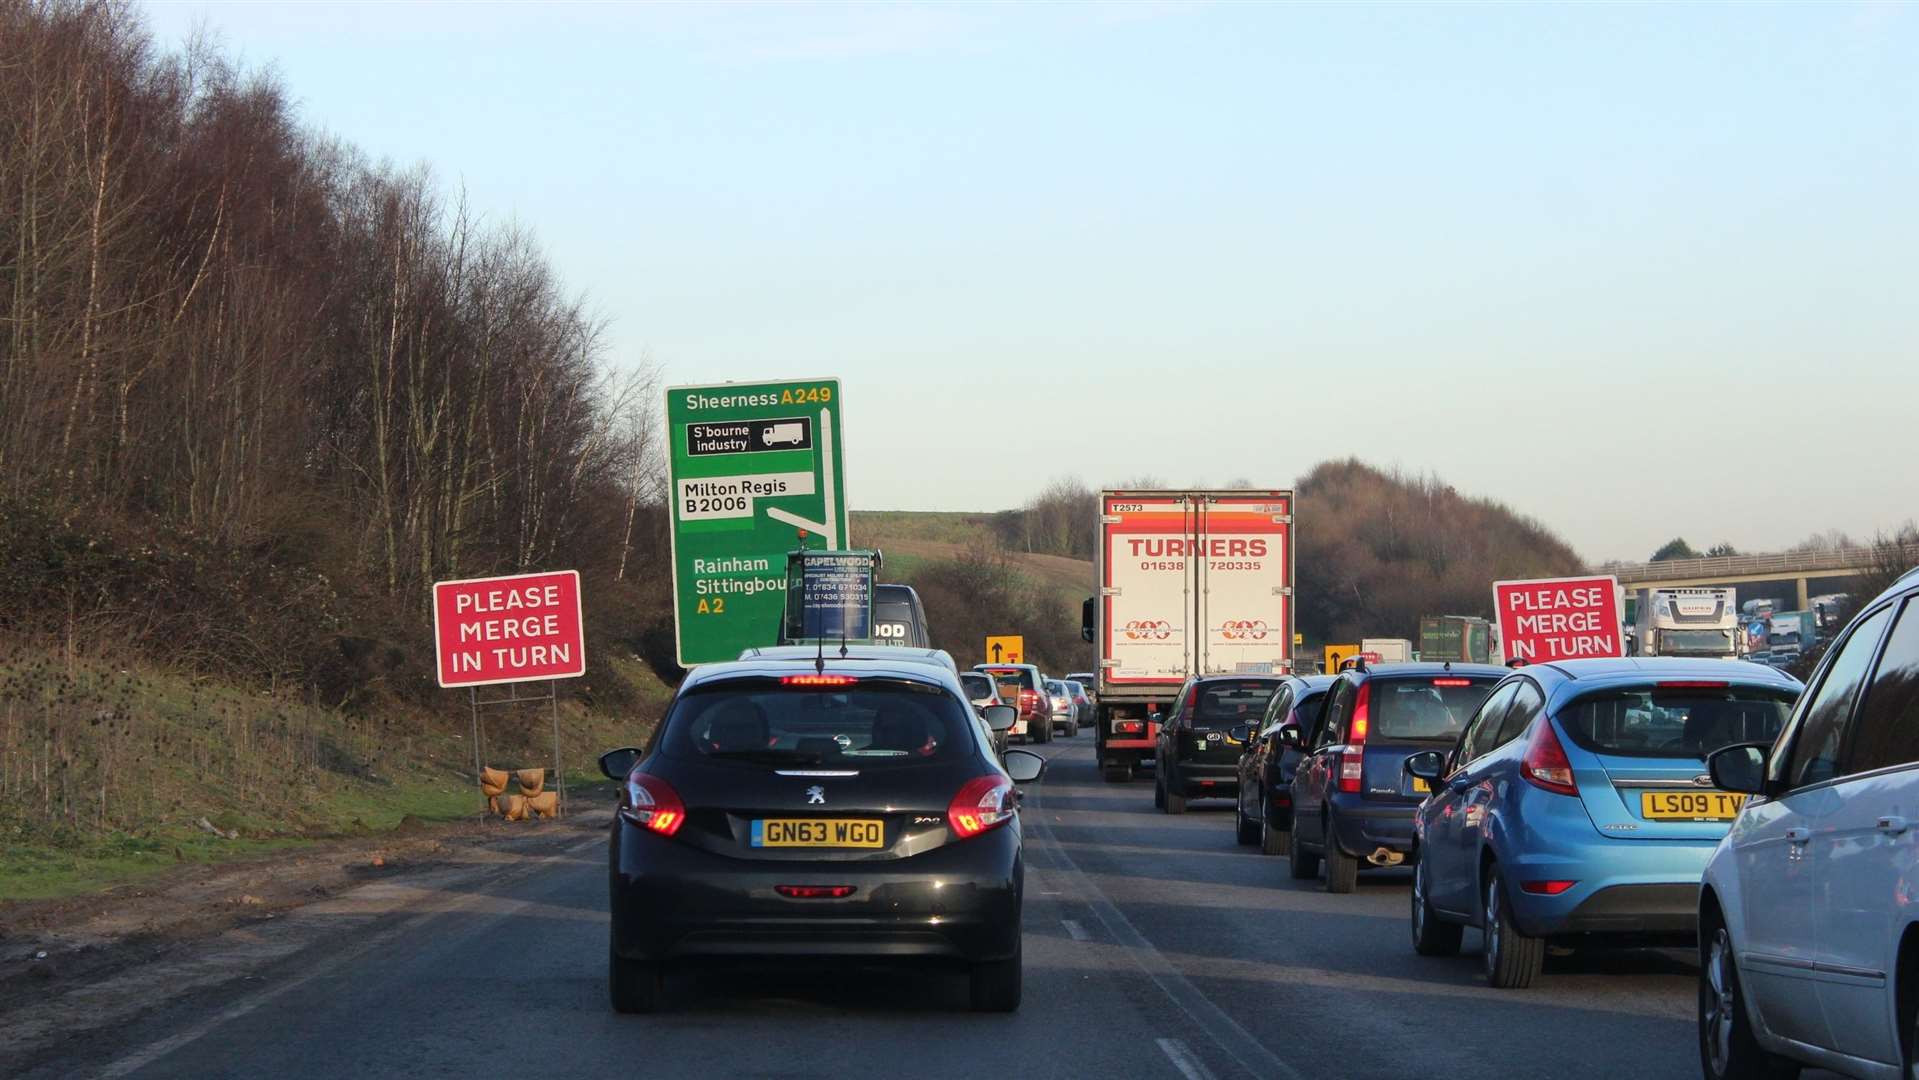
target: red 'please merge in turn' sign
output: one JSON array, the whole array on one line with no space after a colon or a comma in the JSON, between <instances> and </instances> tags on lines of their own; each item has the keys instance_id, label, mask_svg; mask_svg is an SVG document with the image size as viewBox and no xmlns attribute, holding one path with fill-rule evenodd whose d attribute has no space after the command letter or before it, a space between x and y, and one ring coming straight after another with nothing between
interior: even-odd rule
<instances>
[{"instance_id":1,"label":"red 'please merge in turn' sign","mask_svg":"<svg viewBox=\"0 0 1919 1080\"><path fill-rule=\"evenodd\" d=\"M1494 583L1496 612L1503 650L1507 659L1539 663L1586 657L1618 657L1624 655L1617 581L1611 576L1590 577L1504 581Z\"/></svg>"},{"instance_id":2,"label":"red 'please merge in turn' sign","mask_svg":"<svg viewBox=\"0 0 1919 1080\"><path fill-rule=\"evenodd\" d=\"M579 575L576 571L553 572L439 582L434 585L434 616L438 679L441 687L463 687L582 676L585 668Z\"/></svg>"}]
</instances>

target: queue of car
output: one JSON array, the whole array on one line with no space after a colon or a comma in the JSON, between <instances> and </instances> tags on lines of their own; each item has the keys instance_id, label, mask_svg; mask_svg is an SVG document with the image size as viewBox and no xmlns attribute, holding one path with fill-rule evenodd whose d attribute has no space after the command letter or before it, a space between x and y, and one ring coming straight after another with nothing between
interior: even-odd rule
<instances>
[{"instance_id":1,"label":"queue of car","mask_svg":"<svg viewBox=\"0 0 1919 1080\"><path fill-rule=\"evenodd\" d=\"M1236 839L1269 855L1286 851L1294 878L1325 872L1328 892L1350 892L1359 869L1412 864L1409 925L1413 950L1430 958L1458 955L1466 928L1481 930L1484 977L1494 988L1526 988L1540 976L1548 950L1657 946L1699 949L1698 1031L1701 1072L1711 1080L1792 1077L1815 1065L1862 1078L1919 1076L1919 750L1919 569L1860 611L1805 684L1770 667L1732 660L1593 658L1503 668L1460 664L1360 664L1335 676L1218 677L1190 680L1176 700L1157 745L1155 805L1176 814L1190 797L1234 797ZM1256 719L1223 725L1263 695Z\"/></svg>"}]
</instances>

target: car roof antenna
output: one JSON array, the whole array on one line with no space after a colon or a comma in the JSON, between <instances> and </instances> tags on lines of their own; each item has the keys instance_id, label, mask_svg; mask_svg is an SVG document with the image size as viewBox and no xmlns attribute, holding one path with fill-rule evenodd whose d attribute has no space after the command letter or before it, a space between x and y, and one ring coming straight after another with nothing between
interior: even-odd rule
<instances>
[{"instance_id":1,"label":"car roof antenna","mask_svg":"<svg viewBox=\"0 0 1919 1080\"><path fill-rule=\"evenodd\" d=\"M845 660L848 654L848 649L845 620L841 619L841 639L839 653L840 659Z\"/></svg>"},{"instance_id":2,"label":"car roof antenna","mask_svg":"<svg viewBox=\"0 0 1919 1080\"><path fill-rule=\"evenodd\" d=\"M816 674L822 674L824 671L824 641L823 637L816 637Z\"/></svg>"}]
</instances>

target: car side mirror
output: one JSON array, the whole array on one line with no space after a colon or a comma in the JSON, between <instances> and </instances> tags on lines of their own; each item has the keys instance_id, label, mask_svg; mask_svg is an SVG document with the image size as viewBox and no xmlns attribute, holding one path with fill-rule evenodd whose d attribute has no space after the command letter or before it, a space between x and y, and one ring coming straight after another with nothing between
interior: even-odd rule
<instances>
[{"instance_id":1,"label":"car side mirror","mask_svg":"<svg viewBox=\"0 0 1919 1080\"><path fill-rule=\"evenodd\" d=\"M1083 601L1081 635L1083 640L1089 643L1093 642L1095 634L1096 602L1096 597L1090 597Z\"/></svg>"},{"instance_id":2,"label":"car side mirror","mask_svg":"<svg viewBox=\"0 0 1919 1080\"><path fill-rule=\"evenodd\" d=\"M989 705L982 710L983 716L991 730L997 733L1009 731L1017 721L1018 711L1014 707L1006 705Z\"/></svg>"},{"instance_id":3,"label":"car side mirror","mask_svg":"<svg viewBox=\"0 0 1919 1080\"><path fill-rule=\"evenodd\" d=\"M1278 730L1277 737L1283 746L1293 749L1303 749L1303 738L1300 729L1296 726L1284 726Z\"/></svg>"},{"instance_id":4,"label":"car side mirror","mask_svg":"<svg viewBox=\"0 0 1919 1080\"><path fill-rule=\"evenodd\" d=\"M1438 782L1444 774L1445 766L1445 756L1443 752L1435 750L1412 754L1405 759L1403 765L1404 771L1415 778L1426 782L1430 785Z\"/></svg>"},{"instance_id":5,"label":"car side mirror","mask_svg":"<svg viewBox=\"0 0 1919 1080\"><path fill-rule=\"evenodd\" d=\"M1724 747L1707 757L1707 769L1715 786L1726 791L1749 794L1764 794L1766 787L1766 767L1770 745L1766 743L1742 743Z\"/></svg>"},{"instance_id":6,"label":"car side mirror","mask_svg":"<svg viewBox=\"0 0 1919 1080\"><path fill-rule=\"evenodd\" d=\"M623 747L604 753L599 759L599 767L604 775L615 781L624 781L642 756L644 751L633 747Z\"/></svg>"},{"instance_id":7,"label":"car side mirror","mask_svg":"<svg viewBox=\"0 0 1919 1080\"><path fill-rule=\"evenodd\" d=\"M1253 733L1252 725L1240 724L1232 727L1229 731L1229 737L1235 742L1243 744L1251 740Z\"/></svg>"},{"instance_id":8,"label":"car side mirror","mask_svg":"<svg viewBox=\"0 0 1919 1080\"><path fill-rule=\"evenodd\" d=\"M1047 764L1047 759L1041 755L1020 749L1008 749L1004 755L1002 763L1010 778L1016 783L1029 783L1039 781L1044 774Z\"/></svg>"}]
</instances>

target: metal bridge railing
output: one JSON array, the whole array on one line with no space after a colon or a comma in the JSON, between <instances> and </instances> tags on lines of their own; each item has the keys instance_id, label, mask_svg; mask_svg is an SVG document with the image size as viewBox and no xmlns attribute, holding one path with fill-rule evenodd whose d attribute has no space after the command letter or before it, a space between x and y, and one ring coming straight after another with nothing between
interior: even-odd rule
<instances>
[{"instance_id":1,"label":"metal bridge railing","mask_svg":"<svg viewBox=\"0 0 1919 1080\"><path fill-rule=\"evenodd\" d=\"M1675 580L1771 574L1819 576L1824 572L1864 568L1873 565L1875 550L1866 546L1819 551L1675 559L1644 563L1607 563L1596 568L1596 572L1613 574L1622 584Z\"/></svg>"}]
</instances>

